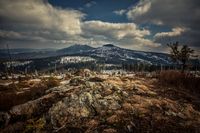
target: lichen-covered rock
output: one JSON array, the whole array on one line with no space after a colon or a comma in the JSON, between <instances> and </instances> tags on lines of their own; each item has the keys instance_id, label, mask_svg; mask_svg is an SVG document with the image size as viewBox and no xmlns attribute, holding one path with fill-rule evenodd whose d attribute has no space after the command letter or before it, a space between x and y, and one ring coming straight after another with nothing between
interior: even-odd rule
<instances>
[{"instance_id":1,"label":"lichen-covered rock","mask_svg":"<svg viewBox=\"0 0 200 133\"><path fill-rule=\"evenodd\" d=\"M54 127L58 128L64 124L69 123L77 122L77 121L81 122L81 118L85 118L93 116L101 113L102 110L116 110L120 108L121 108L119 101L122 100L116 95L118 94L112 95L110 95L106 97L102 97L99 91L97 94L93 95L94 91L94 90L89 91L91 92L84 92L84 89L83 92L76 94L70 94L72 95L66 97L60 101L53 105L53 107L51 107L48 114L51 119L51 123Z\"/></svg>"},{"instance_id":2,"label":"lichen-covered rock","mask_svg":"<svg viewBox=\"0 0 200 133\"><path fill-rule=\"evenodd\" d=\"M85 97L81 96L79 97L78 95L74 94L68 97L66 97L62 100L55 104L54 104L52 108L50 108L49 113L48 113L51 120L51 124L55 127L58 128L67 123L72 123L77 121L82 118L88 117L93 114L90 112L92 112L87 104L90 104L91 100L92 100L88 92L87 94L83 96Z\"/></svg>"}]
</instances>

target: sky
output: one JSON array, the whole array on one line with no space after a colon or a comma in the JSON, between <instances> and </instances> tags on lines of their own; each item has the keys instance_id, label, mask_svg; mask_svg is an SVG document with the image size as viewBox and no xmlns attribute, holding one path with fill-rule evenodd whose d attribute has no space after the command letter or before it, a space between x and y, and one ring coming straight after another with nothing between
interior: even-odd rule
<instances>
[{"instance_id":1,"label":"sky","mask_svg":"<svg viewBox=\"0 0 200 133\"><path fill-rule=\"evenodd\" d=\"M200 52L200 0L0 0L0 49L5 48L7 43L12 48L23 48L46 49L50 48L57 49L64 48L74 44L86 44L94 47L98 47L110 43L120 47L137 50L145 51L164 52L170 51L166 44L172 42L179 41L181 45L187 45L193 49L198 53Z\"/></svg>"}]
</instances>

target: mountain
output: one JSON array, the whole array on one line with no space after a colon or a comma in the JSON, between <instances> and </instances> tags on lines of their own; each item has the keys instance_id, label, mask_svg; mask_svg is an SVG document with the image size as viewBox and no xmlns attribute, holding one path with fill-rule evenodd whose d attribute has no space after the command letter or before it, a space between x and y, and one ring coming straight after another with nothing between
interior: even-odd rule
<instances>
[{"instance_id":1,"label":"mountain","mask_svg":"<svg viewBox=\"0 0 200 133\"><path fill-rule=\"evenodd\" d=\"M60 55L67 54L67 55L71 54L75 54L89 51L94 49L96 49L87 45L84 45L76 44L74 45L73 45L69 47L62 49L61 49L56 52Z\"/></svg>"},{"instance_id":2,"label":"mountain","mask_svg":"<svg viewBox=\"0 0 200 133\"><path fill-rule=\"evenodd\" d=\"M48 57L55 58L53 57L58 58L66 56L71 56L90 57L94 58L97 62L101 63L112 64L133 63L144 62L142 63L151 64L149 65L154 64L154 65L159 64L168 65L172 64L172 62L168 54L160 53L148 52L132 50L119 47L116 46L112 44L106 44L100 47L96 48L86 45L82 45L76 44L69 47L57 50L51 51L38 51L22 53L16 53L11 55L15 60L18 59L35 59L50 58ZM2 60L2 57L8 58L5 53L2 53L3 56L0 57Z\"/></svg>"},{"instance_id":3,"label":"mountain","mask_svg":"<svg viewBox=\"0 0 200 133\"><path fill-rule=\"evenodd\" d=\"M117 47L112 44L106 44L102 46L105 47Z\"/></svg>"},{"instance_id":4,"label":"mountain","mask_svg":"<svg viewBox=\"0 0 200 133\"><path fill-rule=\"evenodd\" d=\"M112 63L116 64L125 62L128 63L134 63L141 62L149 64L163 64L167 65L172 64L172 62L168 54L160 53L148 52L131 50L118 47L112 44L107 44L100 47L86 52L82 55L89 56L90 56L94 58L99 58L105 62L103 63Z\"/></svg>"},{"instance_id":5,"label":"mountain","mask_svg":"<svg viewBox=\"0 0 200 133\"><path fill-rule=\"evenodd\" d=\"M13 60L20 59L28 59L43 58L54 56L56 56L55 52L57 51L53 49L28 49L20 48L18 49L9 49L11 57L11 59L15 59ZM0 49L0 59L5 59L5 60L9 59L9 57L8 50L6 49Z\"/></svg>"}]
</instances>

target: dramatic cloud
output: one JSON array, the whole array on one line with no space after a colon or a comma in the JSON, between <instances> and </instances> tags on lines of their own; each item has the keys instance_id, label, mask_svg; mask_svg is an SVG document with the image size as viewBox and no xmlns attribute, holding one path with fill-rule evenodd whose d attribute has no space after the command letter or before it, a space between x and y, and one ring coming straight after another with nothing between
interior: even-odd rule
<instances>
[{"instance_id":1,"label":"dramatic cloud","mask_svg":"<svg viewBox=\"0 0 200 133\"><path fill-rule=\"evenodd\" d=\"M67 45L78 44L87 44L95 46L99 46L108 43L112 43L123 47L132 48L136 49L141 50L147 49L159 46L159 44L152 41L144 38L150 34L150 30L139 28L136 24L132 23L114 23L98 21L84 21L85 14L79 11L71 9L63 9L54 7L45 0L26 0L28 1L20 0L8 0L6 1L0 1L0 17L2 21L0 26L3 27L0 31L0 39L4 41L10 40L8 42L18 47L31 47L31 46L36 48L55 47L59 48ZM95 2L90 2L85 6L89 7ZM120 10L121 14L126 11L121 11Z\"/></svg>"},{"instance_id":2,"label":"dramatic cloud","mask_svg":"<svg viewBox=\"0 0 200 133\"><path fill-rule=\"evenodd\" d=\"M172 31L168 32L164 32L156 33L154 36L154 42L165 44L166 45L161 46L161 48L166 49L164 50L168 50L165 48L167 43L172 42L179 41L179 43L183 45L187 44L188 45L193 49L194 49L197 54L200 54L199 42L199 38L198 40L200 33L200 31L190 30L192 29L180 28L173 28ZM164 51L163 49L162 51Z\"/></svg>"},{"instance_id":3,"label":"dramatic cloud","mask_svg":"<svg viewBox=\"0 0 200 133\"><path fill-rule=\"evenodd\" d=\"M131 20L135 22L140 24L143 23L149 24L149 23L157 25L164 26L171 27L172 31L166 32L157 33L154 37L155 41L161 43L165 44L167 39L168 41L172 40L177 41L181 41L181 42L189 45L192 47L197 47L200 43L200 38L199 40L200 32L200 1L196 0L144 0L140 0L137 5L132 7L127 13L127 17ZM181 27L182 28L177 28L177 27ZM166 39L161 39L161 38L165 38Z\"/></svg>"},{"instance_id":4,"label":"dramatic cloud","mask_svg":"<svg viewBox=\"0 0 200 133\"><path fill-rule=\"evenodd\" d=\"M146 29L139 29L139 28L136 24L132 23L111 23L99 21L87 21L82 24L82 31L84 31L84 37L88 38L92 38L95 40L103 40L114 43L115 44L121 45L123 47L135 48L136 49L141 50L145 48L150 48L159 46L159 44L158 43L154 43L150 40L144 38L145 36L150 35L150 31Z\"/></svg>"},{"instance_id":5,"label":"dramatic cloud","mask_svg":"<svg viewBox=\"0 0 200 133\"><path fill-rule=\"evenodd\" d=\"M44 0L25 0L27 1L21 0L8 0L4 1L0 1L0 19L9 24L14 24L17 26L28 28L39 29L48 29L65 32L67 34L77 34L81 33L80 25L80 21L84 16L84 14L78 11L70 9L65 9L65 10L53 7L46 1Z\"/></svg>"},{"instance_id":6,"label":"dramatic cloud","mask_svg":"<svg viewBox=\"0 0 200 133\"><path fill-rule=\"evenodd\" d=\"M52 6L47 0L7 0L5 1L0 1L0 19L1 21L0 26L1 28L0 33L0 37L1 41L0 48L4 42L11 44L14 47L22 47L45 48L50 48L48 47L59 48L66 47L73 44L86 44L91 45L96 47L102 45L106 43L112 43L119 46L139 50L150 50L155 51L159 48L161 43L160 38L164 36L168 37L184 35L186 36L195 37L187 34L189 30L194 35L198 33L196 32L189 27L183 26L173 26L172 31L166 32L161 32L156 34L152 40L149 38L153 36L149 29L140 27L138 22L145 22L147 21L141 17L153 11L151 11L155 4L156 0L148 1L147 0L139 2L137 5L129 10L122 10L114 11L114 14L121 15L128 13L129 19L133 19L133 22L125 23L116 23L106 22L99 20L86 20L87 15L80 11L68 8L61 8ZM92 1L83 6L86 8L90 7L96 3ZM157 20L164 24L166 23L161 19ZM150 21L152 18L147 17ZM178 27L180 28L173 28Z\"/></svg>"},{"instance_id":7,"label":"dramatic cloud","mask_svg":"<svg viewBox=\"0 0 200 133\"><path fill-rule=\"evenodd\" d=\"M200 1L196 0L163 0L165 1L157 0L141 0L138 4L130 9L127 13L128 18L135 21L136 22L140 22L145 23L149 22L157 24L161 24L168 25L174 27L200 27L198 23L196 22L200 22Z\"/></svg>"},{"instance_id":8,"label":"dramatic cloud","mask_svg":"<svg viewBox=\"0 0 200 133\"><path fill-rule=\"evenodd\" d=\"M74 38L82 33L81 28L81 22L84 18L85 14L79 11L71 9L63 9L54 7L47 2L49 1L43 0L8 0L4 1L0 1L0 21L1 19L0 28L1 26L0 36L1 42L0 47L3 48L5 43L9 43L13 47L25 47L42 48L55 47L59 48L58 43L54 43L59 41L64 42L63 40L70 40L68 41L74 40ZM63 43L61 43L61 48Z\"/></svg>"}]
</instances>

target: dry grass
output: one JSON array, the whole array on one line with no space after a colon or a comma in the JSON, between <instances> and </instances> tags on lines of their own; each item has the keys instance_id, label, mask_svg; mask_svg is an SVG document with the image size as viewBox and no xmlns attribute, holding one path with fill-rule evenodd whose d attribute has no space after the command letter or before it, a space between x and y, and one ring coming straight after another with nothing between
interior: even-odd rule
<instances>
[{"instance_id":1,"label":"dry grass","mask_svg":"<svg viewBox=\"0 0 200 133\"><path fill-rule=\"evenodd\" d=\"M59 80L56 79L52 77L45 80L40 81L42 82L36 82L22 81L16 84L11 84L7 86L0 86L1 90L3 90L4 91L0 91L0 110L8 110L13 106L20 104L22 104L30 100L33 100L37 98L42 96L45 92L45 90L46 90L53 87L57 86L60 84Z\"/></svg>"},{"instance_id":2,"label":"dry grass","mask_svg":"<svg viewBox=\"0 0 200 133\"><path fill-rule=\"evenodd\" d=\"M104 128L103 133L116 133L118 132L114 129L110 128L106 129L105 130Z\"/></svg>"},{"instance_id":3,"label":"dry grass","mask_svg":"<svg viewBox=\"0 0 200 133\"><path fill-rule=\"evenodd\" d=\"M48 88L50 88L55 87L60 85L60 81L57 79L53 77L52 77L48 78L48 79L43 81L44 83L45 84L46 84Z\"/></svg>"},{"instance_id":4,"label":"dry grass","mask_svg":"<svg viewBox=\"0 0 200 133\"><path fill-rule=\"evenodd\" d=\"M200 94L200 78L190 74L184 73L178 72L180 71L168 70L170 71L165 71L161 72L158 78L159 78L159 81L162 85L167 86L171 86L175 87L179 89L184 89L188 90L193 93L197 93Z\"/></svg>"},{"instance_id":5,"label":"dry grass","mask_svg":"<svg viewBox=\"0 0 200 133\"><path fill-rule=\"evenodd\" d=\"M118 123L120 120L120 119L117 115L114 115L110 116L108 119L107 117L107 122L110 124Z\"/></svg>"},{"instance_id":6,"label":"dry grass","mask_svg":"<svg viewBox=\"0 0 200 133\"><path fill-rule=\"evenodd\" d=\"M34 86L25 91L17 91L15 90L7 92L1 92L0 95L0 110L7 110L11 108L13 106L27 102L27 101L35 99L39 97L44 94L44 93L47 88L48 87L44 84L38 84ZM8 88L11 87L10 85ZM12 87L11 89L13 89Z\"/></svg>"}]
</instances>

